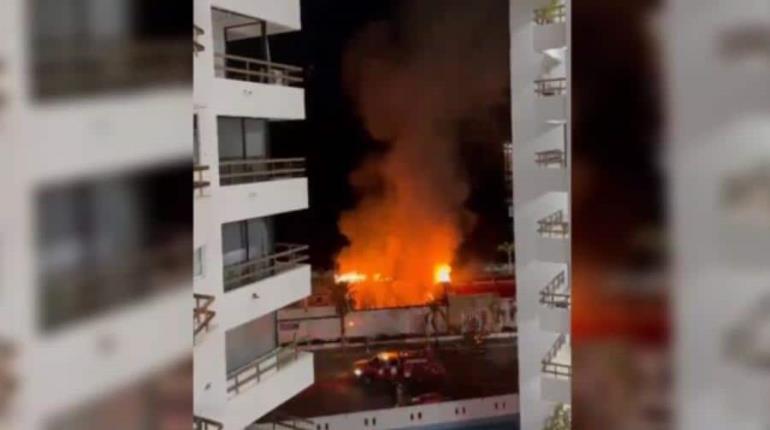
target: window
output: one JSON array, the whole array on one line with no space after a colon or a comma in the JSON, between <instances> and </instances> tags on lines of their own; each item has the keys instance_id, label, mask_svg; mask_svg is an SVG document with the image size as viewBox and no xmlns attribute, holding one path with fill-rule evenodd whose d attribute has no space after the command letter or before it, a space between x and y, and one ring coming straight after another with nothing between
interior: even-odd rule
<instances>
[{"instance_id":1,"label":"window","mask_svg":"<svg viewBox=\"0 0 770 430\"><path fill-rule=\"evenodd\" d=\"M193 268L193 277L200 277L204 276L204 258L205 254L204 247L202 246L194 249Z\"/></svg>"},{"instance_id":2,"label":"window","mask_svg":"<svg viewBox=\"0 0 770 430\"><path fill-rule=\"evenodd\" d=\"M269 156L268 139L268 124L267 120L261 119L226 117L218 117L217 123L219 155L220 161L245 159L252 158L263 158Z\"/></svg>"},{"instance_id":3,"label":"window","mask_svg":"<svg viewBox=\"0 0 770 430\"><path fill-rule=\"evenodd\" d=\"M239 326L226 332L225 336L226 346L226 355L227 371L231 372L251 362L273 350L278 346L276 328L276 313L272 312L268 314Z\"/></svg>"}]
</instances>

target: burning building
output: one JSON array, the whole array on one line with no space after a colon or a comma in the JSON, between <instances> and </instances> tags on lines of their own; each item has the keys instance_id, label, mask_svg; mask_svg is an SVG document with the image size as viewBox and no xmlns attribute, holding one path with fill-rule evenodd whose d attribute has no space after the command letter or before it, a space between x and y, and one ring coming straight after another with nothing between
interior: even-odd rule
<instances>
[{"instance_id":1,"label":"burning building","mask_svg":"<svg viewBox=\"0 0 770 430\"><path fill-rule=\"evenodd\" d=\"M365 128L373 140L384 144L385 150L369 157L351 174L351 182L359 197L357 206L342 215L338 226L350 243L337 256L336 264L340 279L349 282L351 295L357 307L370 308L426 304L442 294L443 284L448 281L464 237L475 223L475 215L465 207L470 190L460 149L459 123L470 116L489 112L489 106L507 100L507 47L493 43L480 46L472 36L475 29L483 33L486 24L501 12L492 7L469 9L463 1L442 2L443 14L436 14L431 2L407 2L398 25L381 21L370 25L354 39L344 57L343 81ZM505 37L490 39L505 41Z\"/></svg>"}]
</instances>

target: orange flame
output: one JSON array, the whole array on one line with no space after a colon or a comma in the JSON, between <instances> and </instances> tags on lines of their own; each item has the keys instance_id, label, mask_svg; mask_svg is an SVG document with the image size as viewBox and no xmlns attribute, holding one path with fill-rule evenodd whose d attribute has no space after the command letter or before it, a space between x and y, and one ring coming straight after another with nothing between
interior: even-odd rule
<instances>
[{"instance_id":1,"label":"orange flame","mask_svg":"<svg viewBox=\"0 0 770 430\"><path fill-rule=\"evenodd\" d=\"M434 283L451 283L451 275L452 269L450 265L446 264L441 264L436 266L434 270Z\"/></svg>"}]
</instances>

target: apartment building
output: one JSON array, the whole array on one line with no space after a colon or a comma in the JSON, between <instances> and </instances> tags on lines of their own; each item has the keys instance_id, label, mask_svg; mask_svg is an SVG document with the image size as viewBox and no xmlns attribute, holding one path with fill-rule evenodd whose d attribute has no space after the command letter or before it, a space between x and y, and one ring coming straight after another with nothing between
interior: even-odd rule
<instances>
[{"instance_id":1,"label":"apartment building","mask_svg":"<svg viewBox=\"0 0 770 430\"><path fill-rule=\"evenodd\" d=\"M522 430L539 430L545 427L549 419L569 411L571 385L570 310L570 189L569 136L570 117L569 100L569 2L556 2L544 0L510 1L513 196L517 289L520 417Z\"/></svg>"},{"instance_id":2,"label":"apartment building","mask_svg":"<svg viewBox=\"0 0 770 430\"><path fill-rule=\"evenodd\" d=\"M141 24L151 17L160 18L146 2L119 0L112 1L70 0L62 2L6 0L0 20L6 34L0 43L2 86L0 139L3 143L3 209L0 218L0 336L3 345L1 419L3 427L31 429L118 428L116 423L130 426L151 415L180 420L184 415L184 377L167 380L168 370L189 364L190 339L178 337L178 332L189 324L190 216L184 202L190 198L167 199L165 192L189 183L189 116L184 114L189 102L189 55L178 49L190 42L171 33L163 41L155 36L154 29ZM155 23L173 29L172 23L161 21ZM114 413L119 404L127 414ZM137 20L128 19L129 9Z\"/></svg>"},{"instance_id":3,"label":"apartment building","mask_svg":"<svg viewBox=\"0 0 770 430\"><path fill-rule=\"evenodd\" d=\"M770 348L770 222L770 88L768 82L770 43L767 18L770 14L770 3L750 0L738 0L705 8L696 0L669 0L660 19L662 53L667 65L665 74L669 114L667 142L662 164L669 182L673 274L672 279L673 324L677 341L674 351L676 410L673 427L685 430L705 428L763 429L769 425L767 364Z\"/></svg>"},{"instance_id":4,"label":"apartment building","mask_svg":"<svg viewBox=\"0 0 770 430\"><path fill-rule=\"evenodd\" d=\"M280 225L282 216L308 208L308 183L305 173L305 161L298 153L291 157L276 157L280 151L271 135L276 122L299 121L305 118L303 69L286 63L272 41L300 29L300 0L194 0L194 52L194 279L194 424L196 428L243 429L310 385L314 379L313 356L296 348L297 338L285 346L278 343L276 314L280 308L311 295L311 275L306 245L282 241Z\"/></svg>"}]
</instances>

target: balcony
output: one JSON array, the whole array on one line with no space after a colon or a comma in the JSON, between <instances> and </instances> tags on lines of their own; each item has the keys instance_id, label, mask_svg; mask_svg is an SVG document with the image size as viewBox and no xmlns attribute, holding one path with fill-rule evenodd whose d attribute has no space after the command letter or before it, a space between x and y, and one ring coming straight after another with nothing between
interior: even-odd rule
<instances>
[{"instance_id":1,"label":"balcony","mask_svg":"<svg viewBox=\"0 0 770 430\"><path fill-rule=\"evenodd\" d=\"M566 167L566 159L564 151L556 149L558 150L552 150L540 151L535 153L535 160L536 164L540 167L549 168L562 168Z\"/></svg>"},{"instance_id":2,"label":"balcony","mask_svg":"<svg viewBox=\"0 0 770 430\"><path fill-rule=\"evenodd\" d=\"M198 41L198 36L204 35L204 31L197 25L193 24L193 52L196 57L198 53L205 50L205 46Z\"/></svg>"},{"instance_id":3,"label":"balcony","mask_svg":"<svg viewBox=\"0 0 770 430\"><path fill-rule=\"evenodd\" d=\"M567 97L568 89L568 85L567 78L545 78L534 81L535 87L535 92L538 96L536 100L536 115L539 120L551 124L565 124L567 117L567 109L568 101Z\"/></svg>"},{"instance_id":4,"label":"balcony","mask_svg":"<svg viewBox=\"0 0 770 430\"><path fill-rule=\"evenodd\" d=\"M543 52L550 49L558 49L566 46L567 36L566 26L567 16L567 10L565 4L557 4L548 6L534 10L533 45L536 52Z\"/></svg>"},{"instance_id":5,"label":"balcony","mask_svg":"<svg viewBox=\"0 0 770 430\"><path fill-rule=\"evenodd\" d=\"M286 347L279 348L247 365L229 373L227 383L229 397L226 408L225 428L246 428L289 399L293 397L311 385L314 380L313 354L299 350L294 344Z\"/></svg>"},{"instance_id":6,"label":"balcony","mask_svg":"<svg viewBox=\"0 0 770 430\"><path fill-rule=\"evenodd\" d=\"M194 193L199 197L205 196L205 189L210 186L210 181L206 180L205 176L205 172L209 170L209 166L199 165L193 165L193 176L194 174L193 183Z\"/></svg>"},{"instance_id":7,"label":"balcony","mask_svg":"<svg viewBox=\"0 0 770 430\"><path fill-rule=\"evenodd\" d=\"M302 87L303 82L303 68L254 58L231 54L215 53L215 77L274 85Z\"/></svg>"},{"instance_id":8,"label":"balcony","mask_svg":"<svg viewBox=\"0 0 770 430\"><path fill-rule=\"evenodd\" d=\"M223 424L219 422L206 418L198 416L193 416L193 430L223 430Z\"/></svg>"},{"instance_id":9,"label":"balcony","mask_svg":"<svg viewBox=\"0 0 770 430\"><path fill-rule=\"evenodd\" d=\"M36 40L33 48L28 51L33 54L31 75L32 93L35 98L46 100L68 97L79 97L110 94L120 91L133 91L172 85L189 85L192 78L189 62L189 39L184 38L172 39L154 39L142 40L99 38L91 38L76 40L72 38L48 38Z\"/></svg>"},{"instance_id":10,"label":"balcony","mask_svg":"<svg viewBox=\"0 0 770 430\"><path fill-rule=\"evenodd\" d=\"M538 25L547 25L557 23L562 23L566 22L566 4L553 4L540 8L534 10L534 22Z\"/></svg>"},{"instance_id":11,"label":"balcony","mask_svg":"<svg viewBox=\"0 0 770 430\"><path fill-rule=\"evenodd\" d=\"M569 224L565 219L563 210L559 210L537 221L538 225L537 231L542 237L551 238L567 238L569 235Z\"/></svg>"},{"instance_id":12,"label":"balcony","mask_svg":"<svg viewBox=\"0 0 770 430\"><path fill-rule=\"evenodd\" d=\"M542 396L544 400L565 403L570 403L571 377L571 349L569 344L567 335L561 333L541 361L541 371L542 375L541 384Z\"/></svg>"},{"instance_id":13,"label":"balcony","mask_svg":"<svg viewBox=\"0 0 770 430\"><path fill-rule=\"evenodd\" d=\"M222 161L220 164L220 184L223 186L240 184L262 182L283 179L301 177L305 176L306 172L305 165L305 158L281 158L277 159L255 158L250 159Z\"/></svg>"},{"instance_id":14,"label":"balcony","mask_svg":"<svg viewBox=\"0 0 770 430\"><path fill-rule=\"evenodd\" d=\"M569 284L566 279L566 270L562 270L557 275L552 278L540 292L540 304L542 305L538 311L538 317L541 329L552 332L559 333L570 333L570 304L571 300Z\"/></svg>"},{"instance_id":15,"label":"balcony","mask_svg":"<svg viewBox=\"0 0 770 430\"><path fill-rule=\"evenodd\" d=\"M276 249L280 251L273 254L243 262L230 265L224 267L224 279L225 291L230 291L287 271L297 267L309 259L306 251L310 248L306 245L284 244L276 244Z\"/></svg>"},{"instance_id":16,"label":"balcony","mask_svg":"<svg viewBox=\"0 0 770 430\"><path fill-rule=\"evenodd\" d=\"M281 346L238 369L228 373L227 391L229 395L237 395L242 391L250 386L258 384L265 378L281 370L299 357L300 351L296 342L285 346Z\"/></svg>"},{"instance_id":17,"label":"balcony","mask_svg":"<svg viewBox=\"0 0 770 430\"><path fill-rule=\"evenodd\" d=\"M549 97L562 95L566 95L567 91L567 79L562 77L560 78L546 78L535 80L535 91L538 96L543 97Z\"/></svg>"},{"instance_id":18,"label":"balcony","mask_svg":"<svg viewBox=\"0 0 770 430\"><path fill-rule=\"evenodd\" d=\"M215 299L214 296L199 294L194 294L195 306L193 310L193 317L194 337L203 332L207 332L210 328L211 322L216 315L216 312L210 308Z\"/></svg>"},{"instance_id":19,"label":"balcony","mask_svg":"<svg viewBox=\"0 0 770 430\"><path fill-rule=\"evenodd\" d=\"M131 304L139 302L163 291L175 290L188 283L191 271L190 262L190 237L179 236L163 244L125 255L112 261L90 264L76 265L65 270L41 274L42 281L41 322L44 330L57 330L63 326L86 320Z\"/></svg>"},{"instance_id":20,"label":"balcony","mask_svg":"<svg viewBox=\"0 0 770 430\"><path fill-rule=\"evenodd\" d=\"M566 281L565 271L562 271L554 277L540 292L540 303L548 308L569 309L571 300L568 283L567 285Z\"/></svg>"}]
</instances>

